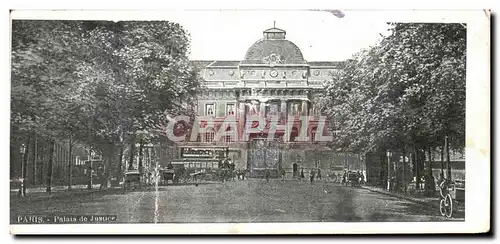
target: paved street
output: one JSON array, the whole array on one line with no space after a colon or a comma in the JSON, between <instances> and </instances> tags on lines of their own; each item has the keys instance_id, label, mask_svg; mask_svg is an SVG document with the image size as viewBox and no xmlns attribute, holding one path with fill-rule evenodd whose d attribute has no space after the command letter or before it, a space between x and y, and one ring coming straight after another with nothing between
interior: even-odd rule
<instances>
[{"instance_id":1,"label":"paved street","mask_svg":"<svg viewBox=\"0 0 500 244\"><path fill-rule=\"evenodd\" d=\"M286 181L272 180L268 183L264 180L253 179L246 181L240 181L221 183L201 183L197 186L193 185L160 186L157 192L154 188L142 190L134 190L126 192L122 189L112 189L104 193L96 193L61 199L51 199L31 203L11 204L11 218L13 222L18 214L54 215L117 215L119 222L159 223L164 222L256 222L337 221L442 221L451 220L439 216L439 210L434 208L359 188L344 187L337 184L325 182L316 182L312 185L305 181Z\"/></svg>"}]
</instances>

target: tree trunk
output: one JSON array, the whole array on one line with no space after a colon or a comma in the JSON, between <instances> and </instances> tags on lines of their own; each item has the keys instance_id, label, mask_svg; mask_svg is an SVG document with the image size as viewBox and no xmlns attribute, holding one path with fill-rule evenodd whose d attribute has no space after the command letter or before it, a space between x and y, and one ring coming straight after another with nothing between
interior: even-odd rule
<instances>
[{"instance_id":1,"label":"tree trunk","mask_svg":"<svg viewBox=\"0 0 500 244\"><path fill-rule=\"evenodd\" d=\"M120 150L118 162L118 170L119 176L120 176L118 180L121 181L121 178L123 174L122 169L123 157L124 151L124 147L122 143L120 146Z\"/></svg>"},{"instance_id":2,"label":"tree trunk","mask_svg":"<svg viewBox=\"0 0 500 244\"><path fill-rule=\"evenodd\" d=\"M31 136L28 136L26 143L26 145L25 152L24 152L22 160L23 160L22 165L22 177L21 175L22 181L22 195L23 197L26 193L27 181L26 176L27 178L27 165L29 161L29 152L31 141Z\"/></svg>"},{"instance_id":3,"label":"tree trunk","mask_svg":"<svg viewBox=\"0 0 500 244\"><path fill-rule=\"evenodd\" d=\"M382 187L380 188L385 188L387 185L387 179L388 177L386 163L387 162L386 155L381 153L380 154L379 158L380 162L380 166L379 164L380 169L379 180L378 185Z\"/></svg>"},{"instance_id":4,"label":"tree trunk","mask_svg":"<svg viewBox=\"0 0 500 244\"><path fill-rule=\"evenodd\" d=\"M38 184L37 183L37 163L38 151L37 139L35 135L34 139L33 154L32 177L32 185Z\"/></svg>"},{"instance_id":5,"label":"tree trunk","mask_svg":"<svg viewBox=\"0 0 500 244\"><path fill-rule=\"evenodd\" d=\"M429 155L428 159L427 174L425 185L426 190L429 194L430 195L434 193L435 191L435 180L433 176L432 169L433 156L432 155L432 148L430 147L428 147L428 155Z\"/></svg>"},{"instance_id":6,"label":"tree trunk","mask_svg":"<svg viewBox=\"0 0 500 244\"><path fill-rule=\"evenodd\" d=\"M441 179L439 180L443 180L444 178L444 146L441 146L440 148L441 170L440 177Z\"/></svg>"},{"instance_id":7,"label":"tree trunk","mask_svg":"<svg viewBox=\"0 0 500 244\"><path fill-rule=\"evenodd\" d=\"M138 168L140 173L144 172L143 171L143 143L144 145L143 139L140 139L139 148L139 157Z\"/></svg>"},{"instance_id":8,"label":"tree trunk","mask_svg":"<svg viewBox=\"0 0 500 244\"><path fill-rule=\"evenodd\" d=\"M402 189L405 194L407 191L406 174L406 152L403 148L403 156L402 173Z\"/></svg>"},{"instance_id":9,"label":"tree trunk","mask_svg":"<svg viewBox=\"0 0 500 244\"><path fill-rule=\"evenodd\" d=\"M398 160L395 160L392 165L394 174L395 182L395 189L396 191L400 191L400 183L401 177L400 177L398 164L399 164Z\"/></svg>"},{"instance_id":10,"label":"tree trunk","mask_svg":"<svg viewBox=\"0 0 500 244\"><path fill-rule=\"evenodd\" d=\"M45 168L45 164L47 148L46 146L47 144L45 140L43 142L42 140L40 151L40 163L39 184L42 185L44 184L45 180L45 173L44 175Z\"/></svg>"},{"instance_id":11,"label":"tree trunk","mask_svg":"<svg viewBox=\"0 0 500 244\"><path fill-rule=\"evenodd\" d=\"M105 160L103 176L102 175L103 179L101 181L101 188L104 189L108 188L109 179L110 173L110 167L113 156L115 152L115 149L113 144L109 144L107 149Z\"/></svg>"},{"instance_id":12,"label":"tree trunk","mask_svg":"<svg viewBox=\"0 0 500 244\"><path fill-rule=\"evenodd\" d=\"M420 186L421 182L420 177L420 159L419 154L420 154L418 149L416 148L414 148L415 156L415 176L416 184L415 188L418 190L420 190Z\"/></svg>"},{"instance_id":13,"label":"tree trunk","mask_svg":"<svg viewBox=\"0 0 500 244\"><path fill-rule=\"evenodd\" d=\"M48 165L47 172L47 185L46 192L50 194L51 193L52 179L53 162L54 158L55 142L55 140L51 139L48 141L50 142L49 155Z\"/></svg>"},{"instance_id":14,"label":"tree trunk","mask_svg":"<svg viewBox=\"0 0 500 244\"><path fill-rule=\"evenodd\" d=\"M393 190L392 187L393 182L392 181L391 167L391 163L390 156L387 156L387 183L388 181L387 188L389 190Z\"/></svg>"},{"instance_id":15,"label":"tree trunk","mask_svg":"<svg viewBox=\"0 0 500 244\"><path fill-rule=\"evenodd\" d=\"M447 176L448 180L452 181L451 174L451 169L450 158L449 143L448 136L445 137L446 153L447 169Z\"/></svg>"},{"instance_id":16,"label":"tree trunk","mask_svg":"<svg viewBox=\"0 0 500 244\"><path fill-rule=\"evenodd\" d=\"M88 161L89 165L88 166L88 180L87 189L91 190L93 186L93 169L92 152L92 148L93 147L89 146Z\"/></svg>"},{"instance_id":17,"label":"tree trunk","mask_svg":"<svg viewBox=\"0 0 500 244\"><path fill-rule=\"evenodd\" d=\"M132 141L131 145L130 154L130 158L129 163L128 170L132 170L134 169L133 166L134 159L135 153L135 141Z\"/></svg>"},{"instance_id":18,"label":"tree trunk","mask_svg":"<svg viewBox=\"0 0 500 244\"><path fill-rule=\"evenodd\" d=\"M72 153L73 145L72 138L70 138L69 141L69 149L68 166L68 190L71 190L72 186L72 165L73 161L72 158Z\"/></svg>"}]
</instances>

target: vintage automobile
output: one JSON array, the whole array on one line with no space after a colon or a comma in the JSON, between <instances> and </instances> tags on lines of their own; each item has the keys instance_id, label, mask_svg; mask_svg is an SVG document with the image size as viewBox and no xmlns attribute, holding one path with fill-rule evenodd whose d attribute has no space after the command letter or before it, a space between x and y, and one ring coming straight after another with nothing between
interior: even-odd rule
<instances>
[{"instance_id":1,"label":"vintage automobile","mask_svg":"<svg viewBox=\"0 0 500 244\"><path fill-rule=\"evenodd\" d=\"M141 179L141 175L140 173L136 171L131 171L133 172L126 172L124 176L124 181L123 186L125 190L133 188L140 188L142 185Z\"/></svg>"}]
</instances>

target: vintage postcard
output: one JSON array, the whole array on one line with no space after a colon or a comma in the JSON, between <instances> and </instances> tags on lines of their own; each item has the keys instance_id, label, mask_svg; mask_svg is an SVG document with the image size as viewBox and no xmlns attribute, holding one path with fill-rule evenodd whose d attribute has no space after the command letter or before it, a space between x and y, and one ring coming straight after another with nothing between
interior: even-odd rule
<instances>
[{"instance_id":1,"label":"vintage postcard","mask_svg":"<svg viewBox=\"0 0 500 244\"><path fill-rule=\"evenodd\" d=\"M11 14L10 91L10 230L12 234L308 234L397 233L477 233L490 231L490 220L490 25L490 10L447 11L423 10L403 11L320 9L258 10L253 9L207 10L178 9L157 11L40 11L13 10Z\"/></svg>"}]
</instances>

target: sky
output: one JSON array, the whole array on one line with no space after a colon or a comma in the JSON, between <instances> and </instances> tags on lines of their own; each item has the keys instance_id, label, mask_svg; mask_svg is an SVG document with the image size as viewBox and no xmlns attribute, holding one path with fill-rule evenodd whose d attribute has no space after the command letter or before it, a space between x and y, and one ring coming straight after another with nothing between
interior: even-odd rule
<instances>
[{"instance_id":1,"label":"sky","mask_svg":"<svg viewBox=\"0 0 500 244\"><path fill-rule=\"evenodd\" d=\"M301 50L306 61L339 61L347 59L360 50L376 43L380 38L380 33L386 34L388 27L385 21L369 21L365 15L359 11L343 11L345 17L339 18L329 12L317 11L232 11L226 10L224 11L194 11L172 12L164 18L179 23L191 34L191 49L190 58L194 60L242 60L248 48L255 42L263 36L262 32L266 29L273 27L274 20L276 23L276 27L285 30L287 34L286 38L296 44Z\"/></svg>"},{"instance_id":2,"label":"sky","mask_svg":"<svg viewBox=\"0 0 500 244\"><path fill-rule=\"evenodd\" d=\"M276 28L284 29L287 33L287 39L295 43L301 50L305 59L309 61L342 61L350 58L362 49L374 45L381 39L381 35L389 34L387 22L462 22L466 20L471 21L473 16L485 14L481 12L461 11L390 10L342 10L344 17L340 18L327 11L293 9L289 10L195 10L176 9L172 10L119 10L115 11L85 10L56 11L38 10L29 10L13 11L11 17L17 19L85 19L118 21L137 20L166 20L179 23L187 30L191 37L191 45L190 60L242 60L248 48L263 36L262 32L266 29L271 28L276 21Z\"/></svg>"}]
</instances>

